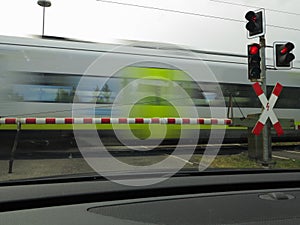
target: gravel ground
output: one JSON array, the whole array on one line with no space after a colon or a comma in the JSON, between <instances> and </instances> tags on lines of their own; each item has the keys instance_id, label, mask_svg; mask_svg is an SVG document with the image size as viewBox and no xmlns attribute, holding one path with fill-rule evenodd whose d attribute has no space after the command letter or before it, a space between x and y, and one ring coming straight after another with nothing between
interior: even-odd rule
<instances>
[{"instance_id":1,"label":"gravel ground","mask_svg":"<svg viewBox=\"0 0 300 225\"><path fill-rule=\"evenodd\" d=\"M55 176L69 174L80 173L93 172L89 165L85 162L85 160L81 158L75 159L50 159L22 160L18 160L14 161L13 168L13 173L9 174L8 172L9 166L8 160L0 160L0 181L20 179L40 177L47 176Z\"/></svg>"},{"instance_id":2,"label":"gravel ground","mask_svg":"<svg viewBox=\"0 0 300 225\"><path fill-rule=\"evenodd\" d=\"M62 159L18 159L14 161L13 168L13 173L9 174L8 172L9 166L9 160L0 160L0 182L3 181L19 179L34 178L49 176L55 176L71 174L85 173L94 172L94 171L87 163L83 158L66 158ZM154 164L159 162L165 159L169 155L163 154L159 155L152 155L148 157L142 156L124 156L116 158L121 162L129 165L138 166L145 166ZM183 158L179 157L171 157L171 163L172 167L177 168L181 166ZM101 163L105 163L106 159L104 158L99 158L99 163L103 160L105 160ZM190 167L194 165L192 163L188 163Z\"/></svg>"}]
</instances>

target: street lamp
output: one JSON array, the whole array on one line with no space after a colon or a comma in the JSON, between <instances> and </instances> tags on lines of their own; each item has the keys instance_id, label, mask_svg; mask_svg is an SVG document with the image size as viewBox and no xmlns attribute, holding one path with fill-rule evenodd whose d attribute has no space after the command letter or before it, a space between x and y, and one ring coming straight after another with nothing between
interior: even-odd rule
<instances>
[{"instance_id":1,"label":"street lamp","mask_svg":"<svg viewBox=\"0 0 300 225\"><path fill-rule=\"evenodd\" d=\"M44 32L45 16L45 9L46 7L50 7L51 6L51 2L48 0L38 0L37 4L42 7L43 7L43 22L42 33L42 37L44 36Z\"/></svg>"}]
</instances>

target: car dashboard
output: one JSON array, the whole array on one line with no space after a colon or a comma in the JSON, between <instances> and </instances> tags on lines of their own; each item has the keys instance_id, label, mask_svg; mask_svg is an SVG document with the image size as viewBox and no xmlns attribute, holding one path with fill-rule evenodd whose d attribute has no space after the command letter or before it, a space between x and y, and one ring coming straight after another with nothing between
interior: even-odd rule
<instances>
[{"instance_id":1,"label":"car dashboard","mask_svg":"<svg viewBox=\"0 0 300 225\"><path fill-rule=\"evenodd\" d=\"M62 224L66 225L89 224L104 224L108 225L129 224L160 224L173 225L212 224L253 225L268 224L272 225L291 224L300 224L300 185L298 172L269 172L260 173L194 176L177 176L155 185L139 187L125 186L110 181L96 180L85 180L80 182L71 179L56 183L39 183L12 185L0 187L1 196L0 201L0 224L39 224L48 225Z\"/></svg>"}]
</instances>

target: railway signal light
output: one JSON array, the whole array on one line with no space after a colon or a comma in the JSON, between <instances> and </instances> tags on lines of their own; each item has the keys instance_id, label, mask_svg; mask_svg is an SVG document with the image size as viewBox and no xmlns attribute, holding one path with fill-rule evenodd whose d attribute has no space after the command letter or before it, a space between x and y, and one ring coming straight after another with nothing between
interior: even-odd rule
<instances>
[{"instance_id":1,"label":"railway signal light","mask_svg":"<svg viewBox=\"0 0 300 225\"><path fill-rule=\"evenodd\" d=\"M259 36L263 36L265 33L264 13L264 11L263 10L260 10L256 12L252 11L250 11L246 13L245 17L248 21L247 25L246 23L246 28L249 32L248 33L248 38L254 38Z\"/></svg>"},{"instance_id":2,"label":"railway signal light","mask_svg":"<svg viewBox=\"0 0 300 225\"><path fill-rule=\"evenodd\" d=\"M290 42L284 43L275 42L274 45L274 56L275 62L274 64L276 69L291 69L292 67L292 62L295 58L294 54L291 53L291 51L295 48L294 44Z\"/></svg>"},{"instance_id":3,"label":"railway signal light","mask_svg":"<svg viewBox=\"0 0 300 225\"><path fill-rule=\"evenodd\" d=\"M255 43L254 44L248 45L248 79L252 81L256 81L261 79L261 64L260 49L260 45Z\"/></svg>"}]
</instances>

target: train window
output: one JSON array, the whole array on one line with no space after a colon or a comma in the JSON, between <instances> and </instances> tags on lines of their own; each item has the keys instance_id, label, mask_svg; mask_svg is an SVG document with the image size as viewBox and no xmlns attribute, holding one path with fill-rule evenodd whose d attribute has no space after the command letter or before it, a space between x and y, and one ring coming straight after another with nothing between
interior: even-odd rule
<instances>
[{"instance_id":1,"label":"train window","mask_svg":"<svg viewBox=\"0 0 300 225\"><path fill-rule=\"evenodd\" d=\"M86 75L83 80L82 75L43 73L32 73L25 72L21 73L9 73L9 79L5 78L7 85L0 90L2 100L6 92L7 99L15 101L30 101L53 102L65 103L78 102L86 103L93 102L97 104L108 103L112 103L121 88L124 87L134 79L134 77L129 78L119 77L108 78L99 76L92 76ZM222 96L224 97L226 106L228 106L230 98L232 98L234 107L260 108L260 103L250 85L240 85L222 83L218 84L202 82L198 84L190 81L176 80L177 84L184 88L197 106L206 106L210 105L219 106L218 99ZM300 101L297 95L299 88L293 87L285 87L277 104L277 108L292 108L290 107L300 108ZM163 81L145 80L139 82L139 91L145 91L155 89L155 92L161 92L164 86ZM81 90L75 90L79 82L81 82ZM274 87L268 87L268 94L269 96ZM164 104L161 100L157 99L153 102ZM217 92L218 85L221 87L222 93ZM206 91L204 93L201 89L201 86L205 86ZM147 103L144 100L143 104Z\"/></svg>"}]
</instances>

